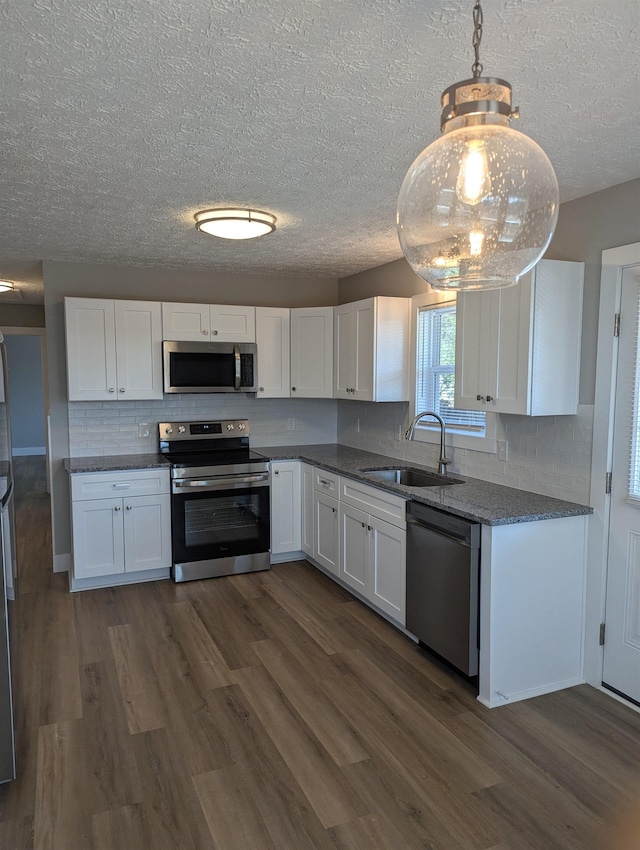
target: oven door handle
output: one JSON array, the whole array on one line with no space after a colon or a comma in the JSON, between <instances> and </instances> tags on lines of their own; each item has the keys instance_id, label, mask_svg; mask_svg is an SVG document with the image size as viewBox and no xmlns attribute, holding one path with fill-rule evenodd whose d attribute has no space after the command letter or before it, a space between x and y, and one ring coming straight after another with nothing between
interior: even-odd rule
<instances>
[{"instance_id":1,"label":"oven door handle","mask_svg":"<svg viewBox=\"0 0 640 850\"><path fill-rule=\"evenodd\" d=\"M234 344L233 347L235 362L235 379L234 388L236 392L239 392L241 388L241 362L240 349L238 344Z\"/></svg>"},{"instance_id":2,"label":"oven door handle","mask_svg":"<svg viewBox=\"0 0 640 850\"><path fill-rule=\"evenodd\" d=\"M245 475L221 477L217 477L209 479L197 479L173 480L174 487L184 489L221 488L229 485L250 484L268 481L269 473L265 473L247 476Z\"/></svg>"}]
</instances>

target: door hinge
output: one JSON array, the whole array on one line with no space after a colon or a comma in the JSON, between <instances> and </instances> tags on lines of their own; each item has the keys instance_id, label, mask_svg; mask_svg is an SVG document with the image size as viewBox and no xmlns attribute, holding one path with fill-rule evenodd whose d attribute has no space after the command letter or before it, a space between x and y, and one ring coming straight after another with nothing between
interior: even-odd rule
<instances>
[{"instance_id":1,"label":"door hinge","mask_svg":"<svg viewBox=\"0 0 640 850\"><path fill-rule=\"evenodd\" d=\"M620 326L621 316L619 312L614 315L614 337L620 337Z\"/></svg>"},{"instance_id":2,"label":"door hinge","mask_svg":"<svg viewBox=\"0 0 640 850\"><path fill-rule=\"evenodd\" d=\"M612 473L607 471L605 478L605 494L611 494L612 490Z\"/></svg>"},{"instance_id":3,"label":"door hinge","mask_svg":"<svg viewBox=\"0 0 640 850\"><path fill-rule=\"evenodd\" d=\"M606 625L605 623L601 623L599 627L599 645L602 646L605 644L605 635Z\"/></svg>"}]
</instances>

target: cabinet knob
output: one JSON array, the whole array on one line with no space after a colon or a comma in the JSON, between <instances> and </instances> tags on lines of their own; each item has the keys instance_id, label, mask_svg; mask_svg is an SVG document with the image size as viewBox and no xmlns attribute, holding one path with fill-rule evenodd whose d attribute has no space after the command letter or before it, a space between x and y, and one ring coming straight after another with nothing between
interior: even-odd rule
<instances>
[{"instance_id":1,"label":"cabinet knob","mask_svg":"<svg viewBox=\"0 0 640 850\"><path fill-rule=\"evenodd\" d=\"M486 400L488 402L490 402L494 400L494 397L487 395Z\"/></svg>"},{"instance_id":2,"label":"cabinet knob","mask_svg":"<svg viewBox=\"0 0 640 850\"><path fill-rule=\"evenodd\" d=\"M119 390L120 393L124 393L125 392L125 388L121 387Z\"/></svg>"},{"instance_id":3,"label":"cabinet knob","mask_svg":"<svg viewBox=\"0 0 640 850\"><path fill-rule=\"evenodd\" d=\"M121 506L117 506L113 509L117 512L121 511Z\"/></svg>"},{"instance_id":4,"label":"cabinet knob","mask_svg":"<svg viewBox=\"0 0 640 850\"><path fill-rule=\"evenodd\" d=\"M111 393L114 393L115 392L115 388L113 387L111 387L107 390Z\"/></svg>"},{"instance_id":5,"label":"cabinet knob","mask_svg":"<svg viewBox=\"0 0 640 850\"><path fill-rule=\"evenodd\" d=\"M336 513L336 508L332 508L332 512L335 513Z\"/></svg>"},{"instance_id":6,"label":"cabinet knob","mask_svg":"<svg viewBox=\"0 0 640 850\"><path fill-rule=\"evenodd\" d=\"M365 523L361 523L361 524L364 529L366 526L366 524Z\"/></svg>"},{"instance_id":7,"label":"cabinet knob","mask_svg":"<svg viewBox=\"0 0 640 850\"><path fill-rule=\"evenodd\" d=\"M259 387L259 391L262 392L264 392L264 387L260 386L262 387Z\"/></svg>"},{"instance_id":8,"label":"cabinet knob","mask_svg":"<svg viewBox=\"0 0 640 850\"><path fill-rule=\"evenodd\" d=\"M292 389L291 390L294 392L296 391L296 387L294 386L290 388Z\"/></svg>"},{"instance_id":9,"label":"cabinet knob","mask_svg":"<svg viewBox=\"0 0 640 850\"><path fill-rule=\"evenodd\" d=\"M127 505L126 508L127 511L131 511L132 510L132 506L131 505Z\"/></svg>"},{"instance_id":10,"label":"cabinet knob","mask_svg":"<svg viewBox=\"0 0 640 850\"><path fill-rule=\"evenodd\" d=\"M477 400L480 401L485 401L484 396L483 396L479 394L476 397Z\"/></svg>"},{"instance_id":11,"label":"cabinet knob","mask_svg":"<svg viewBox=\"0 0 640 850\"><path fill-rule=\"evenodd\" d=\"M372 528L369 524L367 527L368 532L369 531L373 530L372 529Z\"/></svg>"},{"instance_id":12,"label":"cabinet knob","mask_svg":"<svg viewBox=\"0 0 640 850\"><path fill-rule=\"evenodd\" d=\"M208 335L209 333L209 331L205 329L202 330L203 335Z\"/></svg>"},{"instance_id":13,"label":"cabinet knob","mask_svg":"<svg viewBox=\"0 0 640 850\"><path fill-rule=\"evenodd\" d=\"M279 474L279 470L274 470L274 475L278 475Z\"/></svg>"},{"instance_id":14,"label":"cabinet knob","mask_svg":"<svg viewBox=\"0 0 640 850\"><path fill-rule=\"evenodd\" d=\"M218 330L213 330L212 333L214 335L218 335Z\"/></svg>"}]
</instances>

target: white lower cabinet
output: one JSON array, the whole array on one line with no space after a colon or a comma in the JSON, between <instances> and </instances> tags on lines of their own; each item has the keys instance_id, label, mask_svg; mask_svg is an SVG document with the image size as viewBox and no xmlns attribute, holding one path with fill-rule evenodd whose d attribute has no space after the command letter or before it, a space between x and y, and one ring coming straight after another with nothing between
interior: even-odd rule
<instances>
[{"instance_id":1,"label":"white lower cabinet","mask_svg":"<svg viewBox=\"0 0 640 850\"><path fill-rule=\"evenodd\" d=\"M302 506L301 475L301 461L271 461L271 555L275 556L301 552Z\"/></svg>"},{"instance_id":2,"label":"white lower cabinet","mask_svg":"<svg viewBox=\"0 0 640 850\"><path fill-rule=\"evenodd\" d=\"M347 584L399 623L405 625L406 579L406 529L392 524L344 503L340 503L340 578Z\"/></svg>"},{"instance_id":3,"label":"white lower cabinet","mask_svg":"<svg viewBox=\"0 0 640 850\"><path fill-rule=\"evenodd\" d=\"M314 467L306 463L301 463L301 497L302 503L301 508L302 512L301 533L301 547L303 552L311 557L314 557L314 541L315 537L314 530Z\"/></svg>"},{"instance_id":4,"label":"white lower cabinet","mask_svg":"<svg viewBox=\"0 0 640 850\"><path fill-rule=\"evenodd\" d=\"M71 476L72 505L73 570L71 581L71 590L168 577L171 564L171 515L168 470L137 470L132 472L112 473L79 473Z\"/></svg>"},{"instance_id":5,"label":"white lower cabinet","mask_svg":"<svg viewBox=\"0 0 640 850\"><path fill-rule=\"evenodd\" d=\"M315 560L333 574L339 576L339 502L334 498L322 492L314 492L314 523L315 531L313 556Z\"/></svg>"}]
</instances>

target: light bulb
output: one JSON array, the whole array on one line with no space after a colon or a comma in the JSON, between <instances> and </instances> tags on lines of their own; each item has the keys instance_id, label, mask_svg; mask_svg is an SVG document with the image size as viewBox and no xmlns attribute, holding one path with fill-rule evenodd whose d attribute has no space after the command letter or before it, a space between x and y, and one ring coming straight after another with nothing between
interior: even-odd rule
<instances>
[{"instance_id":1,"label":"light bulb","mask_svg":"<svg viewBox=\"0 0 640 850\"><path fill-rule=\"evenodd\" d=\"M456 183L456 194L459 200L472 206L477 204L491 193L491 181L485 146L481 140L471 139L465 145L465 149L461 160L460 167Z\"/></svg>"}]
</instances>

